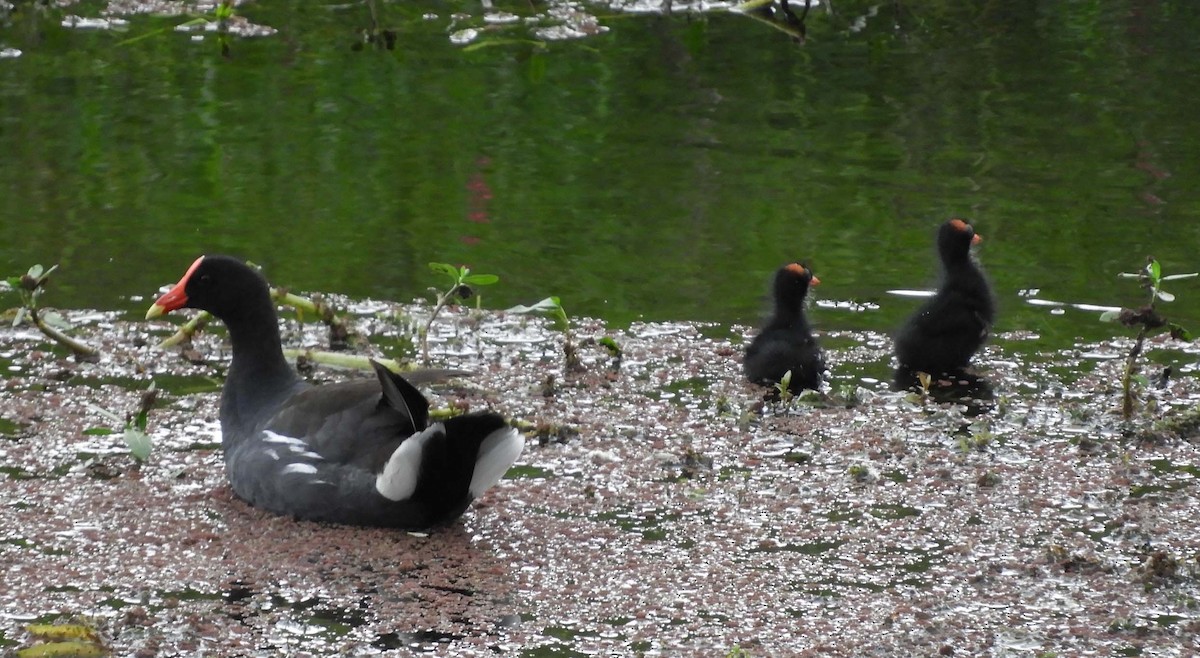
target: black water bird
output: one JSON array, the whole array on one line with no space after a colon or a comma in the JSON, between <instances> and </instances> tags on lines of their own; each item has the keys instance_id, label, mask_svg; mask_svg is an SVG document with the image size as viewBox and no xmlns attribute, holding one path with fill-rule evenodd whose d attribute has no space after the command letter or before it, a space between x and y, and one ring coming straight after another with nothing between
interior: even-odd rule
<instances>
[{"instance_id":1,"label":"black water bird","mask_svg":"<svg viewBox=\"0 0 1200 658\"><path fill-rule=\"evenodd\" d=\"M809 287L820 285L820 280L803 264L791 263L778 269L773 282L773 311L762 329L747 348L744 359L744 370L747 378L753 383L771 386L779 383L787 372L791 372L788 389L795 394L805 389L819 390L825 368L821 352L806 318L804 306Z\"/></svg>"},{"instance_id":2,"label":"black water bird","mask_svg":"<svg viewBox=\"0 0 1200 658\"><path fill-rule=\"evenodd\" d=\"M523 449L525 439L498 414L479 412L429 423L427 399L407 380L373 361L375 377L317 386L304 382L284 358L275 307L263 276L239 260L223 256L202 256L194 262L177 285L158 299L146 314L148 319L182 307L206 310L226 323L232 345L232 358L220 405L222 445L228 477L236 495L256 507L301 519L348 524L420 529L443 524L456 519L476 497L500 480ZM413 374L415 382L438 377L437 373Z\"/></svg>"},{"instance_id":3,"label":"black water bird","mask_svg":"<svg viewBox=\"0 0 1200 658\"><path fill-rule=\"evenodd\" d=\"M971 359L987 339L995 318L995 303L990 284L971 254L971 246L983 240L966 220L951 219L940 226L937 237L937 248L941 263L941 278L936 294L922 305L901 327L895 338L895 350L900 372L924 372L934 377L959 374L968 366Z\"/></svg>"}]
</instances>

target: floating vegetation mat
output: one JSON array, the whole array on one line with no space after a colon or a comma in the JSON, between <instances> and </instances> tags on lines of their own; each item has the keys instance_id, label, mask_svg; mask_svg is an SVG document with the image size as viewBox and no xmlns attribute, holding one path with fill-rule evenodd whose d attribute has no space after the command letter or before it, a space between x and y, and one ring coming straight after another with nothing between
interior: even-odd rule
<instances>
[{"instance_id":1,"label":"floating vegetation mat","mask_svg":"<svg viewBox=\"0 0 1200 658\"><path fill-rule=\"evenodd\" d=\"M455 309L440 315L429 336L433 364L476 373L430 392L436 408L496 409L516 420L531 438L514 471L452 526L419 534L312 524L264 514L233 498L224 480L213 382L221 382L228 357L220 328L200 335L186 355L152 347L168 333L165 324L131 323L102 314L66 313L82 337L103 350L98 362L78 363L23 328L0 327L0 501L0 559L6 567L0 595L0 647L37 647L28 626L83 624L112 655L370 655L392 649L461 656L692 655L808 656L1195 655L1199 636L1200 521L1196 349L1160 338L1149 346L1150 384L1132 423L1116 415L1126 339L1037 354L1032 335L1003 335L978 358L985 399L953 401L889 390L888 338L875 334L823 333L833 374L825 394L778 404L740 378L745 328L689 324L641 324L619 330L585 318L571 320L584 372L564 371L562 335L539 318ZM353 316L363 354L408 357L430 308L363 301ZM159 404L149 415L150 456L137 462L102 409L124 416L134 411L151 380L159 382ZM323 326L284 320L286 347L320 348L327 335ZM366 374L315 366L308 376L323 382Z\"/></svg>"}]
</instances>

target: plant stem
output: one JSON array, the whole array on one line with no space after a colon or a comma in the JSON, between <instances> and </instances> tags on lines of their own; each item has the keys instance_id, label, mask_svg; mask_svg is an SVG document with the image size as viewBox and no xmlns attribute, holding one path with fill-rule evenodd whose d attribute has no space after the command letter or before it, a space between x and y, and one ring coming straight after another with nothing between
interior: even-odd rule
<instances>
[{"instance_id":1,"label":"plant stem","mask_svg":"<svg viewBox=\"0 0 1200 658\"><path fill-rule=\"evenodd\" d=\"M570 320L561 304L556 303L554 316L556 320L556 324L560 324L564 335L564 352L565 370L567 373L576 372L583 372L585 369L579 356L577 348L573 339L570 324Z\"/></svg>"},{"instance_id":2,"label":"plant stem","mask_svg":"<svg viewBox=\"0 0 1200 658\"><path fill-rule=\"evenodd\" d=\"M286 348L282 350L286 357L294 361L300 358L329 366L356 369L367 371L373 370L368 357L335 352L305 349ZM203 311L178 330L174 335L160 343L159 347L163 348L175 346L191 338L194 333L213 316ZM401 374L407 370L401 363L393 359L375 358L375 360L394 372Z\"/></svg>"},{"instance_id":3,"label":"plant stem","mask_svg":"<svg viewBox=\"0 0 1200 658\"><path fill-rule=\"evenodd\" d=\"M68 348L75 354L82 357L93 358L99 355L99 350L85 344L62 333L53 327L45 323L40 316L37 308L28 308L28 311L33 320L36 327L45 335L60 344Z\"/></svg>"},{"instance_id":4,"label":"plant stem","mask_svg":"<svg viewBox=\"0 0 1200 658\"><path fill-rule=\"evenodd\" d=\"M200 311L196 316L183 325L171 336L160 343L158 347L163 348L173 347L183 343L192 339L194 335L203 329L212 318L213 316L205 311Z\"/></svg>"},{"instance_id":5,"label":"plant stem","mask_svg":"<svg viewBox=\"0 0 1200 658\"><path fill-rule=\"evenodd\" d=\"M331 366L364 370L368 371L373 370L369 360L375 360L397 374L403 374L407 369L394 359L375 358L371 359L365 356L353 355L343 353L315 350L286 348L282 351L286 357L292 360L296 360L302 358L313 362Z\"/></svg>"},{"instance_id":6,"label":"plant stem","mask_svg":"<svg viewBox=\"0 0 1200 658\"><path fill-rule=\"evenodd\" d=\"M330 329L330 348L335 349L344 349L348 346L349 330L342 318L337 315L333 307L318 296L310 299L293 294L283 289L272 287L270 290L271 296L277 303L293 307L299 311L311 313L322 321Z\"/></svg>"},{"instance_id":7,"label":"plant stem","mask_svg":"<svg viewBox=\"0 0 1200 658\"><path fill-rule=\"evenodd\" d=\"M270 291L271 296L277 303L293 307L302 312L307 312L319 318L331 329L331 344L337 346L339 334L344 342L347 332L344 321L334 313L333 308L322 300L311 300L291 293L281 289L272 287ZM196 316L184 324L171 336L160 343L159 348L173 347L189 340L206 326L213 316L205 311L200 311Z\"/></svg>"},{"instance_id":8,"label":"plant stem","mask_svg":"<svg viewBox=\"0 0 1200 658\"><path fill-rule=\"evenodd\" d=\"M583 372L585 369L579 356L578 351L569 333L566 333L564 343L564 357L566 370L568 373L573 372Z\"/></svg>"},{"instance_id":9,"label":"plant stem","mask_svg":"<svg viewBox=\"0 0 1200 658\"><path fill-rule=\"evenodd\" d=\"M449 299L457 291L459 283L455 283L447 292L439 295L437 302L431 313L429 318L421 332L422 358L422 362L428 366L429 361L428 340L428 334L434 321L438 314L447 304Z\"/></svg>"},{"instance_id":10,"label":"plant stem","mask_svg":"<svg viewBox=\"0 0 1200 658\"><path fill-rule=\"evenodd\" d=\"M272 299L281 304L291 306L301 311L306 311L320 317L322 312L313 301L279 288L271 287L270 292Z\"/></svg>"},{"instance_id":11,"label":"plant stem","mask_svg":"<svg viewBox=\"0 0 1200 658\"><path fill-rule=\"evenodd\" d=\"M432 421L441 421L458 416L463 415L462 411L456 408L448 407L449 408L429 409L429 419Z\"/></svg>"},{"instance_id":12,"label":"plant stem","mask_svg":"<svg viewBox=\"0 0 1200 658\"><path fill-rule=\"evenodd\" d=\"M1132 415L1134 402L1132 388L1132 379L1136 369L1136 362L1142 351L1144 342L1148 329L1143 325L1139 330L1135 343L1127 357L1126 366L1122 382L1123 390L1123 398L1122 411L1124 419L1129 420Z\"/></svg>"}]
</instances>

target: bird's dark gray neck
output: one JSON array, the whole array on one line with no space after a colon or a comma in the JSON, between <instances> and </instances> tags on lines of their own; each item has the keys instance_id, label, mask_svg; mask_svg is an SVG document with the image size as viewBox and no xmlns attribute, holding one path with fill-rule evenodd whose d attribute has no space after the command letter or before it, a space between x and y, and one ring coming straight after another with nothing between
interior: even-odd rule
<instances>
[{"instance_id":1,"label":"bird's dark gray neck","mask_svg":"<svg viewBox=\"0 0 1200 658\"><path fill-rule=\"evenodd\" d=\"M960 262L945 264L942 281L939 287L939 293L953 295L968 301L970 306L974 307L986 323L990 324L994 319L995 300L986 276L980 267L971 258Z\"/></svg>"},{"instance_id":2,"label":"bird's dark gray neck","mask_svg":"<svg viewBox=\"0 0 1200 658\"><path fill-rule=\"evenodd\" d=\"M960 258L948 259L943 262L943 282L949 282L961 281L970 285L986 281L982 271L971 257L967 256Z\"/></svg>"},{"instance_id":3,"label":"bird's dark gray neck","mask_svg":"<svg viewBox=\"0 0 1200 658\"><path fill-rule=\"evenodd\" d=\"M807 329L808 325L804 309L803 301L798 303L791 300L780 300L776 307L776 311L774 316L768 324L771 328L790 329Z\"/></svg>"},{"instance_id":4,"label":"bird's dark gray neck","mask_svg":"<svg viewBox=\"0 0 1200 658\"><path fill-rule=\"evenodd\" d=\"M273 306L266 306L266 312L251 312L235 319L225 319L232 345L232 358L222 396L221 415L223 434L228 437L232 434L247 433L264 419L257 418L256 413L274 409L278 403L294 392L301 380L283 355L277 319Z\"/></svg>"}]
</instances>

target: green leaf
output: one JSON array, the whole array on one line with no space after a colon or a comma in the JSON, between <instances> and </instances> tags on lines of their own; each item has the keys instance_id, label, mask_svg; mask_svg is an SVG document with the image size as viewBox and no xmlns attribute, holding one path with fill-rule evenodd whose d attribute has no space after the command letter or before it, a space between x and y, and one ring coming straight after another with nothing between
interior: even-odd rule
<instances>
[{"instance_id":1,"label":"green leaf","mask_svg":"<svg viewBox=\"0 0 1200 658\"><path fill-rule=\"evenodd\" d=\"M113 422L120 425L125 425L125 420L116 414L93 404L88 403L85 406L93 412L101 415Z\"/></svg>"},{"instance_id":2,"label":"green leaf","mask_svg":"<svg viewBox=\"0 0 1200 658\"><path fill-rule=\"evenodd\" d=\"M459 281L459 268L448 264L432 262L428 265L433 272L449 276L457 282Z\"/></svg>"},{"instance_id":3,"label":"green leaf","mask_svg":"<svg viewBox=\"0 0 1200 658\"><path fill-rule=\"evenodd\" d=\"M1194 339L1191 334L1186 328L1174 323L1169 323L1169 329L1171 337L1175 339L1190 342Z\"/></svg>"},{"instance_id":4,"label":"green leaf","mask_svg":"<svg viewBox=\"0 0 1200 658\"><path fill-rule=\"evenodd\" d=\"M606 348L615 356L621 356L622 350L618 343L610 336L604 336L597 342Z\"/></svg>"},{"instance_id":5,"label":"green leaf","mask_svg":"<svg viewBox=\"0 0 1200 658\"><path fill-rule=\"evenodd\" d=\"M113 434L116 432L108 427L93 427L83 430L82 434L89 436L101 436Z\"/></svg>"},{"instance_id":6,"label":"green leaf","mask_svg":"<svg viewBox=\"0 0 1200 658\"><path fill-rule=\"evenodd\" d=\"M917 375L919 383L922 388L927 394L932 383L932 378L931 374L923 371L918 371Z\"/></svg>"},{"instance_id":7,"label":"green leaf","mask_svg":"<svg viewBox=\"0 0 1200 658\"><path fill-rule=\"evenodd\" d=\"M1159 263L1156 259L1150 259L1147 266L1147 271L1153 282L1157 284L1161 279L1161 267Z\"/></svg>"},{"instance_id":8,"label":"green leaf","mask_svg":"<svg viewBox=\"0 0 1200 658\"><path fill-rule=\"evenodd\" d=\"M539 301L530 306L517 305L507 310L507 312L520 314L541 313L552 313L562 308L558 297L551 296Z\"/></svg>"},{"instance_id":9,"label":"green leaf","mask_svg":"<svg viewBox=\"0 0 1200 658\"><path fill-rule=\"evenodd\" d=\"M554 321L554 325L556 329L569 335L570 323L569 318L564 308L559 304L551 314L551 317Z\"/></svg>"},{"instance_id":10,"label":"green leaf","mask_svg":"<svg viewBox=\"0 0 1200 658\"><path fill-rule=\"evenodd\" d=\"M13 276L5 279L9 286L15 289L16 288L20 287L21 281L21 277L17 276Z\"/></svg>"},{"instance_id":11,"label":"green leaf","mask_svg":"<svg viewBox=\"0 0 1200 658\"><path fill-rule=\"evenodd\" d=\"M41 314L41 318L44 323L49 326L62 331L70 330L72 326L66 318L57 312L50 311L46 311Z\"/></svg>"},{"instance_id":12,"label":"green leaf","mask_svg":"<svg viewBox=\"0 0 1200 658\"><path fill-rule=\"evenodd\" d=\"M1130 379L1143 387L1147 387L1149 384L1149 380L1143 375L1133 375Z\"/></svg>"},{"instance_id":13,"label":"green leaf","mask_svg":"<svg viewBox=\"0 0 1200 658\"><path fill-rule=\"evenodd\" d=\"M508 309L508 312L523 314L537 313L547 315L553 319L556 328L569 334L569 319L565 311L561 305L559 297L551 296L539 301L531 306L527 306L519 305Z\"/></svg>"},{"instance_id":14,"label":"green leaf","mask_svg":"<svg viewBox=\"0 0 1200 658\"><path fill-rule=\"evenodd\" d=\"M139 461L144 461L149 457L152 446L152 442L150 438L146 433L134 428L129 428L124 433L122 437L125 442L129 447L131 455Z\"/></svg>"},{"instance_id":15,"label":"green leaf","mask_svg":"<svg viewBox=\"0 0 1200 658\"><path fill-rule=\"evenodd\" d=\"M462 282L467 284L480 286L485 285L491 285L497 283L499 279L498 275L486 274L476 274L472 275L463 276Z\"/></svg>"},{"instance_id":16,"label":"green leaf","mask_svg":"<svg viewBox=\"0 0 1200 658\"><path fill-rule=\"evenodd\" d=\"M1103 322L1115 322L1119 319L1121 312L1120 310L1108 310L1103 313L1099 316L1099 320Z\"/></svg>"},{"instance_id":17,"label":"green leaf","mask_svg":"<svg viewBox=\"0 0 1200 658\"><path fill-rule=\"evenodd\" d=\"M1155 295L1161 300L1165 302L1170 302L1175 300L1175 296L1171 293L1161 290L1155 290Z\"/></svg>"}]
</instances>

